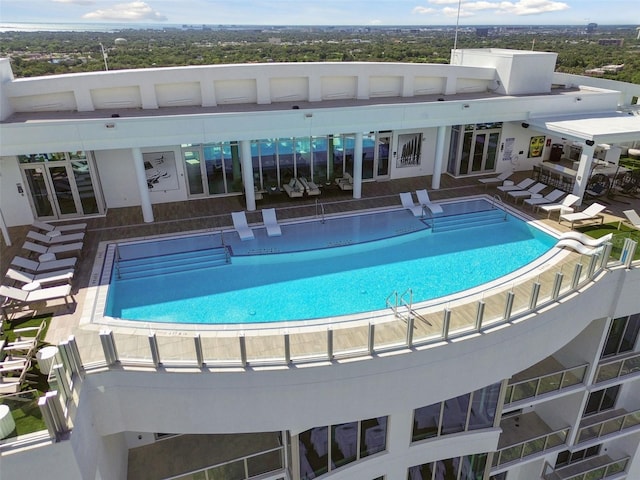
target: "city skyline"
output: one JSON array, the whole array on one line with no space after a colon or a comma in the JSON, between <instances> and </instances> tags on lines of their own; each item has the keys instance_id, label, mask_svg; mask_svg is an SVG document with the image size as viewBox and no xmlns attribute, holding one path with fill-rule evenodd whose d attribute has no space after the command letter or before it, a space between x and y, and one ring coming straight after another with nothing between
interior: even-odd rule
<instances>
[{"instance_id":1,"label":"city skyline","mask_svg":"<svg viewBox=\"0 0 640 480\"><path fill-rule=\"evenodd\" d=\"M605 2L598 0L529 0L507 1L441 0L308 0L303 3L292 0L237 0L231 1L209 0L155 0L123 2L103 0L0 0L0 23L30 22L35 23L106 23L132 24L151 23L160 26L164 24L297 25L447 25L458 23L462 25L585 25L589 23L608 25L629 24L629 13L637 7L636 0L616 0Z\"/></svg>"}]
</instances>

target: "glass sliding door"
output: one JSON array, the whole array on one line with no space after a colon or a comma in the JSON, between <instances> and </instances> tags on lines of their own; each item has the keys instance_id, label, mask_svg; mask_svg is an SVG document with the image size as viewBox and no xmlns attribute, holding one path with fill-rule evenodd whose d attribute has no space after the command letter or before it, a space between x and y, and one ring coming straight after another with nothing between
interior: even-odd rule
<instances>
[{"instance_id":1,"label":"glass sliding door","mask_svg":"<svg viewBox=\"0 0 640 480\"><path fill-rule=\"evenodd\" d=\"M105 209L99 192L94 171L92 157L85 152L61 152L31 155L22 155L18 157L26 189L35 217L41 220L52 220L92 214L103 213Z\"/></svg>"},{"instance_id":2,"label":"glass sliding door","mask_svg":"<svg viewBox=\"0 0 640 480\"><path fill-rule=\"evenodd\" d=\"M375 176L376 179L388 179L389 177L390 146L391 142L391 132L383 134L379 134L377 139L374 164Z\"/></svg>"},{"instance_id":3,"label":"glass sliding door","mask_svg":"<svg viewBox=\"0 0 640 480\"><path fill-rule=\"evenodd\" d=\"M220 143L201 145L183 145L182 152L187 178L188 191L190 196L207 196L241 192L243 187L239 149L237 142Z\"/></svg>"},{"instance_id":4,"label":"glass sliding door","mask_svg":"<svg viewBox=\"0 0 640 480\"><path fill-rule=\"evenodd\" d=\"M463 176L494 171L496 167L496 161L501 129L501 124L497 123L472 125L454 126L452 130L447 171L454 176Z\"/></svg>"}]
</instances>

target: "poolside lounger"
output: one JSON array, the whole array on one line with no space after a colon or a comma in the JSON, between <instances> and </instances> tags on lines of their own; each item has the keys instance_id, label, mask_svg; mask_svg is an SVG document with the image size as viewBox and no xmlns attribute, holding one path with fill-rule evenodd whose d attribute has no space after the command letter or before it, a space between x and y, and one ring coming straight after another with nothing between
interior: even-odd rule
<instances>
[{"instance_id":1,"label":"poolside lounger","mask_svg":"<svg viewBox=\"0 0 640 480\"><path fill-rule=\"evenodd\" d=\"M511 176L512 176L513 172L509 170L503 172L497 176L496 177L484 178L479 179L478 181L484 184L485 184L485 188L490 184L497 184L502 183L506 180Z\"/></svg>"},{"instance_id":2,"label":"poolside lounger","mask_svg":"<svg viewBox=\"0 0 640 480\"><path fill-rule=\"evenodd\" d=\"M75 267L77 261L77 257L66 258L43 262L39 262L21 257L15 256L11 262L12 265L31 272L44 272L48 271Z\"/></svg>"},{"instance_id":3,"label":"poolside lounger","mask_svg":"<svg viewBox=\"0 0 640 480\"><path fill-rule=\"evenodd\" d=\"M555 246L561 248L569 248L576 251L581 254L590 254L594 253L599 250L599 247L593 247L586 245L582 243L577 240L568 239L564 239L557 242Z\"/></svg>"},{"instance_id":4,"label":"poolside lounger","mask_svg":"<svg viewBox=\"0 0 640 480\"><path fill-rule=\"evenodd\" d=\"M88 224L84 223L80 223L61 225L52 225L46 222L35 220L31 225L32 227L45 232L50 236L56 236L62 232L68 232L72 231L85 230Z\"/></svg>"},{"instance_id":5,"label":"poolside lounger","mask_svg":"<svg viewBox=\"0 0 640 480\"><path fill-rule=\"evenodd\" d=\"M32 231L29 231L26 236L30 239L41 243L45 245L52 245L69 243L81 241L84 239L84 232L81 232L69 234L62 234L55 236L44 235L40 233Z\"/></svg>"},{"instance_id":6,"label":"poolside lounger","mask_svg":"<svg viewBox=\"0 0 640 480\"><path fill-rule=\"evenodd\" d=\"M414 216L422 216L422 206L414 204L412 197L410 192L401 192L400 197L401 201L404 208L410 210Z\"/></svg>"},{"instance_id":7,"label":"poolside lounger","mask_svg":"<svg viewBox=\"0 0 640 480\"><path fill-rule=\"evenodd\" d=\"M634 227L640 229L640 215L633 209L629 209L631 210L627 210L623 211L623 213Z\"/></svg>"},{"instance_id":8,"label":"poolside lounger","mask_svg":"<svg viewBox=\"0 0 640 480\"><path fill-rule=\"evenodd\" d=\"M27 374L31 366L31 361L28 357L18 370L19 375L14 376L4 375L0 375L0 394L7 394L16 393L20 392L22 385L26 383Z\"/></svg>"},{"instance_id":9,"label":"poolside lounger","mask_svg":"<svg viewBox=\"0 0 640 480\"><path fill-rule=\"evenodd\" d=\"M308 196L313 196L320 195L321 191L319 187L312 181L307 180L305 177L300 177L299 180Z\"/></svg>"},{"instance_id":10,"label":"poolside lounger","mask_svg":"<svg viewBox=\"0 0 640 480\"><path fill-rule=\"evenodd\" d=\"M514 185L513 181L505 180L503 185L496 187L501 191L506 192L518 190L522 190L526 189L534 184L535 180L531 178L526 178L519 183Z\"/></svg>"},{"instance_id":11,"label":"poolside lounger","mask_svg":"<svg viewBox=\"0 0 640 480\"><path fill-rule=\"evenodd\" d=\"M29 292L13 287L4 285L0 285L0 296L4 296L10 307L12 304L21 305L26 305L31 303L50 300L63 298L68 306L68 297L73 298L71 294L71 285L67 284L30 291Z\"/></svg>"},{"instance_id":12,"label":"poolside lounger","mask_svg":"<svg viewBox=\"0 0 640 480\"><path fill-rule=\"evenodd\" d=\"M533 207L534 208L541 205L545 204L549 204L553 203L557 201L566 193L562 190L558 189L554 189L553 191L544 196L540 194L534 194L529 198L524 200L524 203Z\"/></svg>"},{"instance_id":13,"label":"poolside lounger","mask_svg":"<svg viewBox=\"0 0 640 480\"><path fill-rule=\"evenodd\" d=\"M539 182L534 185L526 189L518 190L511 190L506 192L508 196L514 199L515 203L519 198L528 198L535 194L538 194L548 186L543 183Z\"/></svg>"},{"instance_id":14,"label":"poolside lounger","mask_svg":"<svg viewBox=\"0 0 640 480\"><path fill-rule=\"evenodd\" d=\"M573 205L578 201L580 197L576 195L572 194L568 194L561 202L557 203L548 204L540 205L539 208L547 212L548 212L548 218L550 218L552 212L557 211L561 214L566 213L570 213L574 211Z\"/></svg>"},{"instance_id":15,"label":"poolside lounger","mask_svg":"<svg viewBox=\"0 0 640 480\"><path fill-rule=\"evenodd\" d=\"M559 241L566 240L570 240L577 241L581 243L586 246L593 247L597 247L611 240L614 234L610 233L598 238L591 237L585 234L579 232L573 231L569 231L571 232L566 232L560 235Z\"/></svg>"},{"instance_id":16,"label":"poolside lounger","mask_svg":"<svg viewBox=\"0 0 640 480\"><path fill-rule=\"evenodd\" d=\"M249 240L254 239L254 235L252 229L248 226L246 216L244 210L239 212L232 212L232 219L234 227L239 235L241 240Z\"/></svg>"},{"instance_id":17,"label":"poolside lounger","mask_svg":"<svg viewBox=\"0 0 640 480\"><path fill-rule=\"evenodd\" d=\"M353 190L353 179L351 175L347 172L345 172L343 176L344 177L337 178L336 177L335 182L341 190Z\"/></svg>"},{"instance_id":18,"label":"poolside lounger","mask_svg":"<svg viewBox=\"0 0 640 480\"><path fill-rule=\"evenodd\" d=\"M47 246L28 241L24 241L22 248L41 255L48 254L56 254L74 252L78 252L82 250L83 246L83 242L79 242L64 244L60 244L49 246Z\"/></svg>"},{"instance_id":19,"label":"poolside lounger","mask_svg":"<svg viewBox=\"0 0 640 480\"><path fill-rule=\"evenodd\" d=\"M263 209L262 214L263 220L268 236L278 236L282 234L281 229L277 221L276 212L274 208L270 208L268 209Z\"/></svg>"},{"instance_id":20,"label":"poolside lounger","mask_svg":"<svg viewBox=\"0 0 640 480\"><path fill-rule=\"evenodd\" d=\"M290 198L302 197L304 193L304 187L297 178L293 177L289 182L283 186L284 189Z\"/></svg>"},{"instance_id":21,"label":"poolside lounger","mask_svg":"<svg viewBox=\"0 0 640 480\"><path fill-rule=\"evenodd\" d=\"M416 195L418 200L418 204L423 207L427 207L432 213L441 213L444 211L440 205L432 203L430 199L429 195L426 189L422 189L420 190L416 190Z\"/></svg>"},{"instance_id":22,"label":"poolside lounger","mask_svg":"<svg viewBox=\"0 0 640 480\"><path fill-rule=\"evenodd\" d=\"M73 268L69 268L62 270L57 270L35 274L21 271L11 268L9 268L6 273L6 277L15 281L25 284L36 282L42 285L65 282L70 282L74 276L74 272Z\"/></svg>"},{"instance_id":23,"label":"poolside lounger","mask_svg":"<svg viewBox=\"0 0 640 480\"><path fill-rule=\"evenodd\" d=\"M561 223L562 219L571 222L571 229L576 221L580 221L591 220L596 218L600 218L600 223L603 223L605 217L600 213L607 208L603 205L598 203L594 203L581 212L562 214L560 214L558 222Z\"/></svg>"}]
</instances>

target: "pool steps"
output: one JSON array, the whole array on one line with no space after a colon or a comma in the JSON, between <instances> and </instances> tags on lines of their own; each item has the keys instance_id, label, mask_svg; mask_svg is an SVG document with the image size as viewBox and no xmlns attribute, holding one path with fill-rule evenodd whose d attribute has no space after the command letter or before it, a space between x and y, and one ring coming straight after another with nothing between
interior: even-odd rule
<instances>
[{"instance_id":1,"label":"pool steps","mask_svg":"<svg viewBox=\"0 0 640 480\"><path fill-rule=\"evenodd\" d=\"M118 279L125 279L142 278L177 272L191 271L227 265L231 262L226 247L217 247L212 249L173 253L156 257L149 257L121 260L115 265L115 272Z\"/></svg>"},{"instance_id":2,"label":"pool steps","mask_svg":"<svg viewBox=\"0 0 640 480\"><path fill-rule=\"evenodd\" d=\"M432 219L427 219L428 223L433 222L433 233L450 232L475 227L487 225L503 223L505 220L505 212L500 209L496 208L477 212L464 213L448 216L437 216Z\"/></svg>"}]
</instances>

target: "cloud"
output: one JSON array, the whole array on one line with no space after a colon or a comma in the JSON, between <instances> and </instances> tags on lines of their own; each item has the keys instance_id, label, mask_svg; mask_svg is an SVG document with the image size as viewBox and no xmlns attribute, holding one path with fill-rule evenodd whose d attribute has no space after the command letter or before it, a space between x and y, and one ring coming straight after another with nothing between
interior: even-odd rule
<instances>
[{"instance_id":1,"label":"cloud","mask_svg":"<svg viewBox=\"0 0 640 480\"><path fill-rule=\"evenodd\" d=\"M570 7L567 3L550 0L520 0L515 2L507 1L499 1L495 2L487 1L475 1L461 0L459 16L464 17L474 16L476 12L491 11L490 14L503 15L514 15L519 16L534 15L557 11L568 10ZM427 0L429 4L439 6L444 6L441 11L446 17L456 17L458 14L458 6L459 0ZM418 6L413 9L413 13L433 13L438 10L427 7Z\"/></svg>"},{"instance_id":2,"label":"cloud","mask_svg":"<svg viewBox=\"0 0 640 480\"><path fill-rule=\"evenodd\" d=\"M427 14L434 13L438 12L438 10L433 8L417 6L412 11L412 13L423 14Z\"/></svg>"},{"instance_id":3,"label":"cloud","mask_svg":"<svg viewBox=\"0 0 640 480\"><path fill-rule=\"evenodd\" d=\"M92 5L96 3L94 0L51 0L55 3L71 4L78 5Z\"/></svg>"},{"instance_id":4,"label":"cloud","mask_svg":"<svg viewBox=\"0 0 640 480\"><path fill-rule=\"evenodd\" d=\"M117 4L107 9L99 9L89 13L85 14L82 18L89 20L126 22L167 21L167 17L152 9L146 2L136 1L136 2Z\"/></svg>"},{"instance_id":5,"label":"cloud","mask_svg":"<svg viewBox=\"0 0 640 480\"><path fill-rule=\"evenodd\" d=\"M522 0L517 2L500 2L499 13L504 13L518 15L532 15L557 11L567 10L570 8L569 5L563 2L558 2L546 0Z\"/></svg>"}]
</instances>

